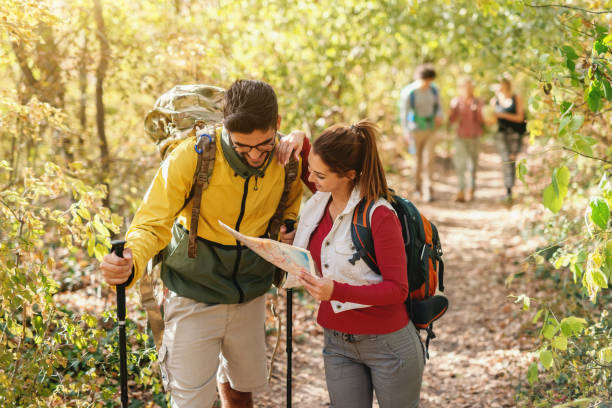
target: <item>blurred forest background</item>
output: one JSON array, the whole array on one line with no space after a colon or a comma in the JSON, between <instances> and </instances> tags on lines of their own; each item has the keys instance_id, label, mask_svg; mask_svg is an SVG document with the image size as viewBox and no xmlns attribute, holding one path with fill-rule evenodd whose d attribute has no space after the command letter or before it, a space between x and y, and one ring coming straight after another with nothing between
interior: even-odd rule
<instances>
[{"instance_id":1,"label":"blurred forest background","mask_svg":"<svg viewBox=\"0 0 612 408\"><path fill-rule=\"evenodd\" d=\"M425 61L434 64L445 111L449 100L458 93L457 78L467 74L475 81L477 95L487 100L494 95L491 86L506 72L511 74L528 108L529 148L517 168L524 196L510 214L525 226L521 238L535 237L542 245L521 257L507 260L518 266L498 284L506 303L523 312L513 315L522 322L512 338L530 338L526 364L513 388L512 403L521 406L596 406L612 399L612 334L610 280L612 273L612 236L610 232L612 142L612 0L517 1L505 0L406 1L326 0L141 0L0 0L0 313L0 405L4 407L118 407L118 367L113 290L101 283L96 259L108 252L111 238L123 235L160 160L154 146L143 134L143 119L157 97L177 84L206 83L226 87L238 78L262 79L276 89L285 132L301 128L313 137L330 124L368 117L381 125L386 169L409 192L411 172L403 177L399 167L411 162L399 130L397 102L401 88L412 81L414 68ZM128 329L131 406L167 406L160 384L155 350L136 296L131 292ZM511 290L512 281L521 279L545 285L546 290L518 292ZM452 155L452 143L442 142L438 152L442 160ZM275 403L265 406L283 406L281 389ZM436 210L426 214L435 222Z\"/></svg>"}]
</instances>

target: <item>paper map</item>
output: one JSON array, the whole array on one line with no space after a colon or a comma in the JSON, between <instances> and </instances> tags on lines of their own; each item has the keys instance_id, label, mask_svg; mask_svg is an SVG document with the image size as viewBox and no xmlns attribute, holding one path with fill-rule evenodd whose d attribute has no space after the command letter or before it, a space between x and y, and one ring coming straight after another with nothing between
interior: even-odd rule
<instances>
[{"instance_id":1,"label":"paper map","mask_svg":"<svg viewBox=\"0 0 612 408\"><path fill-rule=\"evenodd\" d=\"M290 245L270 239L252 237L244 235L236 231L219 220L220 225L238 240L269 262L289 273L297 276L301 271L316 275L313 261L309 251L305 249Z\"/></svg>"}]
</instances>

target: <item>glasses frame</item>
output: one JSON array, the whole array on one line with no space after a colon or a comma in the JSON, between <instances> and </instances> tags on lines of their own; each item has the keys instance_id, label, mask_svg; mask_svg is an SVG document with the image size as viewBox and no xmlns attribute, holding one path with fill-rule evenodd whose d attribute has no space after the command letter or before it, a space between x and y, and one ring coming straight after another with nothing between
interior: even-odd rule
<instances>
[{"instance_id":1,"label":"glasses frame","mask_svg":"<svg viewBox=\"0 0 612 408\"><path fill-rule=\"evenodd\" d=\"M279 135L276 129L271 143L269 140L263 142L256 145L249 145L235 142L232 137L230 132L229 134L232 147L237 153L246 154L250 153L252 149L256 149L259 153L268 153L272 151L276 145L277 140ZM269 150L263 150L260 148L265 146L266 148L270 147Z\"/></svg>"}]
</instances>

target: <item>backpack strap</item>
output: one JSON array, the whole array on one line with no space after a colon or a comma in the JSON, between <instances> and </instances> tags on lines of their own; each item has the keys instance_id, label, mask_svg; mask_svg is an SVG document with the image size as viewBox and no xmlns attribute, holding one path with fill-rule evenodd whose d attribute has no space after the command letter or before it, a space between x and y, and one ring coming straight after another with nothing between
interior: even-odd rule
<instances>
[{"instance_id":1,"label":"backpack strap","mask_svg":"<svg viewBox=\"0 0 612 408\"><path fill-rule=\"evenodd\" d=\"M193 202L192 206L191 223L189 231L188 258L195 258L197 251L197 233L199 221L202 193L209 185L210 171L214 162L216 150L215 135L213 130L212 134L204 133L200 134L196 143L195 149L198 154L198 159L195 186L192 190Z\"/></svg>"},{"instance_id":2,"label":"backpack strap","mask_svg":"<svg viewBox=\"0 0 612 408\"><path fill-rule=\"evenodd\" d=\"M409 93L409 101L410 109L413 110L415 109L415 89L411 89Z\"/></svg>"},{"instance_id":3,"label":"backpack strap","mask_svg":"<svg viewBox=\"0 0 612 408\"><path fill-rule=\"evenodd\" d=\"M210 134L201 134L197 140L194 148L198 155L196 169L194 176L194 181L189 194L180 210L177 212L177 216L183 211L189 202L193 199L192 219L189 238L188 257L194 258L197 252L197 236L198 222L201 204L202 191L208 187L209 181L214 163L216 150L215 133L214 128ZM152 332L155 345L158 352L161 346L164 330L164 323L160 306L155 296L154 285L152 276L154 267L162 261L162 253L160 252L148 262L146 271L141 278L139 287L141 302L147 313L148 322ZM194 218L196 221L194 227Z\"/></svg>"},{"instance_id":4,"label":"backpack strap","mask_svg":"<svg viewBox=\"0 0 612 408\"><path fill-rule=\"evenodd\" d=\"M373 200L368 200L362 199L355 208L353 214L353 218L351 226L351 237L356 251L348 261L354 266L358 259L363 259L370 269L379 274L380 272L376 260L374 245L371 229L370 213L375 203Z\"/></svg>"},{"instance_id":5,"label":"backpack strap","mask_svg":"<svg viewBox=\"0 0 612 408\"><path fill-rule=\"evenodd\" d=\"M284 186L282 194L276 210L269 223L268 228L268 236L273 239L278 239L280 228L284 220L283 219L292 185L297 178L299 167L299 162L292 156L289 162L285 167L285 175ZM280 288L286 277L286 272L279 268L275 268L273 278L273 285Z\"/></svg>"},{"instance_id":6,"label":"backpack strap","mask_svg":"<svg viewBox=\"0 0 612 408\"><path fill-rule=\"evenodd\" d=\"M439 99L439 93L437 87L436 87L433 85L431 85L430 88L434 96L434 118L438 113L440 108Z\"/></svg>"},{"instance_id":7,"label":"backpack strap","mask_svg":"<svg viewBox=\"0 0 612 408\"><path fill-rule=\"evenodd\" d=\"M292 156L289 162L285 167L285 175L284 186L282 194L276 210L269 222L268 233L271 239L277 239L283 220L283 216L286 209L291 187L297 177L299 166L299 162Z\"/></svg>"}]
</instances>

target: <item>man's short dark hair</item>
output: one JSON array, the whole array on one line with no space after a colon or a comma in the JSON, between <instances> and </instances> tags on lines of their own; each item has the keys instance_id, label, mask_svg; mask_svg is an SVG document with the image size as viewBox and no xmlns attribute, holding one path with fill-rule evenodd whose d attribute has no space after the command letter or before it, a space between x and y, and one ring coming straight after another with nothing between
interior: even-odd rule
<instances>
[{"instance_id":1,"label":"man's short dark hair","mask_svg":"<svg viewBox=\"0 0 612 408\"><path fill-rule=\"evenodd\" d=\"M417 68L416 77L417 78L423 80L432 80L436 78L436 72L433 68L433 67L426 65L424 65Z\"/></svg>"},{"instance_id":2,"label":"man's short dark hair","mask_svg":"<svg viewBox=\"0 0 612 408\"><path fill-rule=\"evenodd\" d=\"M278 106L276 94L271 86L265 82L254 80L246 80L242 79L234 82L227 91L224 100L224 126L231 132L245 133L247 134L257 130L266 130L276 127L278 115Z\"/></svg>"}]
</instances>

